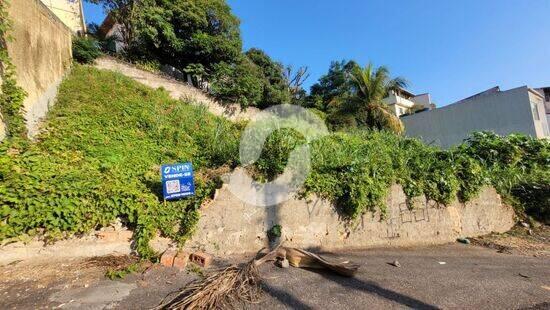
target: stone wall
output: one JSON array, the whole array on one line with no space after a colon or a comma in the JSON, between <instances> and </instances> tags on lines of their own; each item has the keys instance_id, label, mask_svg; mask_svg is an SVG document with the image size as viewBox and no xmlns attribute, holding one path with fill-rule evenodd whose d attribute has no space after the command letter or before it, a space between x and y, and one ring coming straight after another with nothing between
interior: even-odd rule
<instances>
[{"instance_id":1,"label":"stone wall","mask_svg":"<svg viewBox=\"0 0 550 310\"><path fill-rule=\"evenodd\" d=\"M421 197L413 200L411 209L400 186L394 185L387 200L387 216L381 220L380 212L368 213L354 223L346 223L341 221L333 206L328 202L318 198L308 200L291 200L277 207L266 208L247 205L231 194L225 186L219 190L215 200L201 212L201 218L195 234L188 246L202 249L217 255L254 252L269 244L265 233L275 224L281 224L283 233L282 239L288 246L325 250L341 250L377 247L433 245L453 242L459 237L473 237L495 232L505 232L515 224L515 216L512 208L503 204L499 195L491 188L485 188L475 200L464 204L457 202L444 206Z\"/></svg>"},{"instance_id":2,"label":"stone wall","mask_svg":"<svg viewBox=\"0 0 550 310\"><path fill-rule=\"evenodd\" d=\"M37 133L39 122L46 114L50 105L54 102L57 92L58 86L70 67L72 59L72 35L70 30L45 6L38 0L16 0L9 3L8 14L13 22L13 29L11 33L14 40L8 43L8 52L16 68L17 82L28 94L24 103L25 115L30 137Z\"/></svg>"}]
</instances>

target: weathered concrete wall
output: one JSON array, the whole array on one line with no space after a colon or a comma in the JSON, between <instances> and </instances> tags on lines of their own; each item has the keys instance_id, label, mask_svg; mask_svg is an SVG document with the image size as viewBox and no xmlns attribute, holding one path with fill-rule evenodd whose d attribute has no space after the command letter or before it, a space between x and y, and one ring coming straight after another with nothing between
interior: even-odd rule
<instances>
[{"instance_id":1,"label":"weathered concrete wall","mask_svg":"<svg viewBox=\"0 0 550 310\"><path fill-rule=\"evenodd\" d=\"M253 252L269 244L265 233L275 224L281 224L283 232L282 238L286 245L327 250L362 248L392 246L411 246L441 244L455 241L457 237L477 236L493 232L505 232L515 224L514 213L511 207L502 204L500 196L491 188L484 189L478 198L465 204L456 202L446 206L440 206L433 202L420 198L413 200L413 210L409 209L405 195L400 186L393 186L387 201L388 210L386 219L381 219L379 212L365 214L361 219L351 225L342 222L331 203L317 198L307 202L303 200L291 200L277 207L266 208L247 205L234 196L224 187L219 191L215 200L203 210L196 234L188 245L193 248L199 248L218 255Z\"/></svg>"},{"instance_id":2,"label":"weathered concrete wall","mask_svg":"<svg viewBox=\"0 0 550 310\"><path fill-rule=\"evenodd\" d=\"M8 43L8 52L16 68L17 82L28 94L24 104L28 130L31 137L36 134L40 120L44 117L49 107L53 102L56 96L58 87L70 66L72 58L71 31L50 11L38 0L18 0L10 2L8 13L13 23L12 35L14 40Z\"/></svg>"},{"instance_id":3,"label":"weathered concrete wall","mask_svg":"<svg viewBox=\"0 0 550 310\"><path fill-rule=\"evenodd\" d=\"M502 204L500 197L492 188L485 188L478 198L466 204L454 203L448 206L439 206L435 203L419 198L413 201L414 210L409 210L405 196L400 186L393 186L387 200L388 208L387 218L381 220L379 213L368 213L351 227L340 220L333 207L329 202L319 199L308 201L294 199L278 207L265 208L247 205L234 196L224 187L218 191L217 197L201 210L201 218L194 237L186 244L186 248L205 250L216 255L252 253L268 245L267 232L274 224L282 225L284 245L325 250L344 250L377 247L413 246L441 244L455 241L459 237L469 237L483 235L492 232L506 232L515 224L513 208ZM132 231L125 228L116 228L108 227L84 237L61 241L45 246L43 242L36 240L27 243L21 242L11 243L0 247L0 266L16 261L31 259L37 261L98 256L113 254L128 254L132 252ZM161 252L175 245L170 239L157 237L150 243L154 249Z\"/></svg>"}]
</instances>

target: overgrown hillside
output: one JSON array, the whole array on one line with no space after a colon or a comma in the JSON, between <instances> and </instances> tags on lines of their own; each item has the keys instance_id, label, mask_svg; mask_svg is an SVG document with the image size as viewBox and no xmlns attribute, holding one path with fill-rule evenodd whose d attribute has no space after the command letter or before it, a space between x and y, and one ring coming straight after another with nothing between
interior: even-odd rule
<instances>
[{"instance_id":1,"label":"overgrown hillside","mask_svg":"<svg viewBox=\"0 0 550 310\"><path fill-rule=\"evenodd\" d=\"M67 79L62 83L57 103L49 113L44 132L35 143L13 137L0 144L0 241L27 235L41 235L51 240L74 234L81 234L108 224L118 217L134 229L138 252L145 257L153 255L147 243L157 231L182 243L190 236L198 218L198 209L202 201L219 185L217 168L224 166L231 168L238 165L238 144L242 126L214 116L203 109L171 99L163 89L153 90L118 74L77 65ZM409 197L424 195L444 204L458 197L464 200L473 199L483 185L492 185L519 209L523 208L542 219L549 217L550 146L548 142L515 135L504 138L484 133L475 134L468 143L447 151L390 133L373 131L335 132L312 143L312 171L304 186L304 193L314 193L333 200L341 212L350 219L356 218L366 211L378 208L384 210L385 197L392 183L400 183ZM197 197L164 204L161 195L159 168L162 163L192 161L197 172ZM255 168L258 177L272 179L284 169L289 151L304 140L292 130L280 130L271 135Z\"/></svg>"},{"instance_id":2,"label":"overgrown hillside","mask_svg":"<svg viewBox=\"0 0 550 310\"><path fill-rule=\"evenodd\" d=\"M82 233L109 223L119 216L135 229L140 254L148 255L147 241L158 230L174 239L186 239L197 218L197 209L203 199L211 193L215 182L206 177L204 170L226 164L233 165L236 152L239 132L234 124L212 115L203 109L171 99L165 91L150 89L121 75L77 65L61 86L57 103L50 112L46 124L47 129L36 144L21 140L12 140L0 144L0 240L25 234L45 233L49 238L59 238L67 234ZM197 197L167 204L162 202L159 175L159 164L180 161L192 161L199 174L197 181Z\"/></svg>"}]
</instances>

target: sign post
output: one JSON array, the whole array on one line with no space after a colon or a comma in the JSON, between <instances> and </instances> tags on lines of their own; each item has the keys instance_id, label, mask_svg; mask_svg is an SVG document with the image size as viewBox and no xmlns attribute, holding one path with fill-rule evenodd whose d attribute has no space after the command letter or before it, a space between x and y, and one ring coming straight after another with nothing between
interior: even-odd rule
<instances>
[{"instance_id":1,"label":"sign post","mask_svg":"<svg viewBox=\"0 0 550 310\"><path fill-rule=\"evenodd\" d=\"M195 195L194 178L192 163L180 163L178 164L162 165L161 170L161 175L163 190L163 196L165 200L174 200Z\"/></svg>"}]
</instances>

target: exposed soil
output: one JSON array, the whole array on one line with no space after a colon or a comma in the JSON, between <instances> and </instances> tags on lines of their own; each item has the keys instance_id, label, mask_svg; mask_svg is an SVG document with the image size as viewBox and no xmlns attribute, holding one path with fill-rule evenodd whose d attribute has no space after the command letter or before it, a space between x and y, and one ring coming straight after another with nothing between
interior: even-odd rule
<instances>
[{"instance_id":1,"label":"exposed soil","mask_svg":"<svg viewBox=\"0 0 550 310\"><path fill-rule=\"evenodd\" d=\"M508 232L500 234L495 233L485 236L471 239L472 244L497 250L497 252L501 253L540 257L550 257L550 226L546 225L540 225L537 227L525 227L521 225L518 225Z\"/></svg>"}]
</instances>

